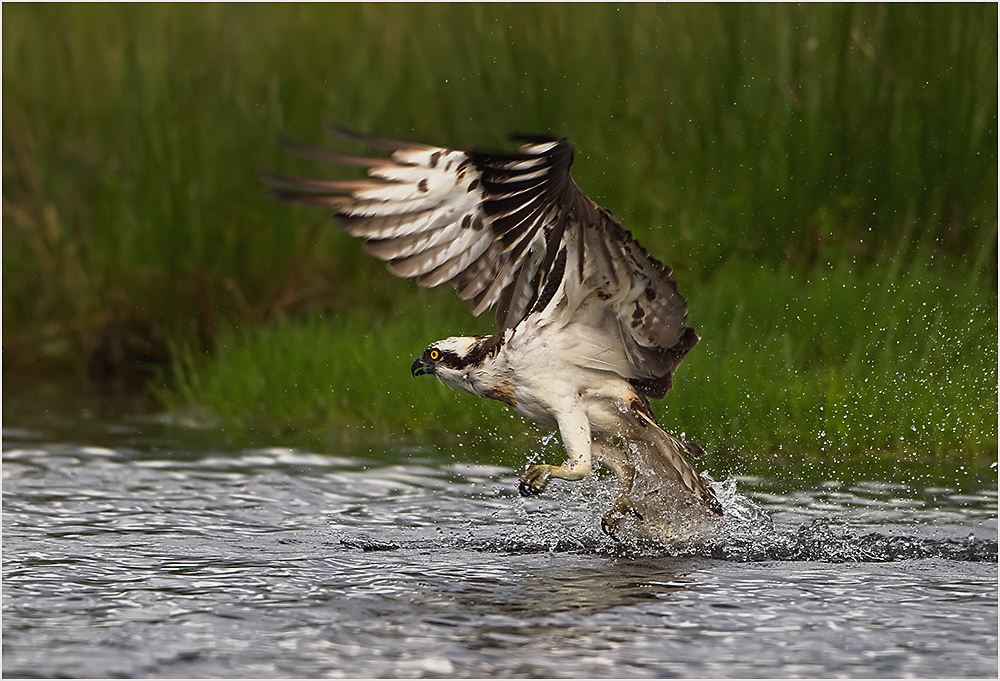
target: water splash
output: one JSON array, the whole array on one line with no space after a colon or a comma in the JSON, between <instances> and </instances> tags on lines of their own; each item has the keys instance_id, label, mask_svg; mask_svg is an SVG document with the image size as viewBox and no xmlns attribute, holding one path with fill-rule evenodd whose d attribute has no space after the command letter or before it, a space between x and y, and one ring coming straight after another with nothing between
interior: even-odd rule
<instances>
[{"instance_id":1,"label":"water splash","mask_svg":"<svg viewBox=\"0 0 1000 681\"><path fill-rule=\"evenodd\" d=\"M725 535L730 536L746 535L753 536L762 535L773 531L773 522L767 513L747 497L737 492L737 480L731 475L724 481L718 484L706 475L714 492L722 507L724 515L720 532Z\"/></svg>"},{"instance_id":2,"label":"water splash","mask_svg":"<svg viewBox=\"0 0 1000 681\"><path fill-rule=\"evenodd\" d=\"M889 562L912 559L931 558L976 562L997 562L998 544L994 538L979 539L972 535L959 539L944 539L884 534L876 532L862 533L848 526L839 526L822 519L816 519L793 530L776 530L770 516L750 499L737 491L737 481L731 476L721 483L709 481L725 511L723 520L711 535L694 538L690 541L658 542L643 539L624 543L619 547L622 552L646 555L697 556L737 562L788 561L853 562Z\"/></svg>"},{"instance_id":3,"label":"water splash","mask_svg":"<svg viewBox=\"0 0 1000 681\"><path fill-rule=\"evenodd\" d=\"M752 540L727 537L685 546L669 545L646 540L624 543L590 534L586 535L540 538L528 535L503 535L462 539L448 538L443 542L448 548L507 554L572 553L624 558L676 557L704 558L739 563L770 562L880 563L924 559L935 559L979 563L998 563L998 542L994 539L984 539L971 536L959 539L942 539L872 533L862 534L849 528L836 527L822 521L815 521L792 530L778 531ZM388 541L367 537L341 539L342 546L364 552L428 549L426 540L419 539Z\"/></svg>"},{"instance_id":4,"label":"water splash","mask_svg":"<svg viewBox=\"0 0 1000 681\"><path fill-rule=\"evenodd\" d=\"M684 545L654 545L648 542L622 548L623 554L702 557L734 562L788 562L809 561L833 563L858 562L889 562L932 558L968 562L996 563L998 559L998 542L994 539L981 539L972 535L959 539L926 538L904 535L889 535L876 532L862 533L849 527L836 526L822 520L816 520L792 530L773 530L751 536L741 536L735 533L720 534L708 540Z\"/></svg>"},{"instance_id":5,"label":"water splash","mask_svg":"<svg viewBox=\"0 0 1000 681\"><path fill-rule=\"evenodd\" d=\"M724 510L723 519L712 534L687 541L664 542L640 536L610 538L599 530L599 519L614 497L614 485L611 480L553 487L548 499L509 498L512 512L490 525L477 524L465 535L436 536L431 542L453 549L508 554L570 553L623 558L691 557L741 563L764 562L890 562L919 559L938 559L982 563L998 562L998 541L992 537L930 538L882 532L867 532L819 518L790 529L777 529L767 512L737 490L737 481L731 477L723 482L710 482ZM341 540L344 546L365 552L429 548L427 536L381 538L352 536Z\"/></svg>"}]
</instances>

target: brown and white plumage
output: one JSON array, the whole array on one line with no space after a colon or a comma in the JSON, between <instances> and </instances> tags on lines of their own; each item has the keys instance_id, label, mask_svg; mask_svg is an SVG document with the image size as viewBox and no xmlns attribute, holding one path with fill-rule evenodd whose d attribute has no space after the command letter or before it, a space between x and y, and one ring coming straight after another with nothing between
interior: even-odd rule
<instances>
[{"instance_id":1,"label":"brown and white plumage","mask_svg":"<svg viewBox=\"0 0 1000 681\"><path fill-rule=\"evenodd\" d=\"M341 137L392 153L387 159L291 146L295 152L322 162L367 168L368 180L318 180L270 176L268 180L280 198L329 207L349 234L367 239L364 250L388 263L389 272L427 287L450 283L462 299L471 301L474 315L494 307L499 333L486 337L446 339L430 346L414 365L414 373L434 373L443 381L482 396L500 399L529 419L559 428L570 459L562 466L534 466L522 481L522 493L540 492L551 477L578 479L589 472L592 453L616 470L625 482L655 468L659 484L638 484L650 498L670 496L672 508L693 500L718 513L715 495L680 453L701 451L666 434L656 424L646 398L663 398L683 357L699 341L696 332L686 325L687 305L671 276L671 269L649 255L610 214L585 195L569 174L574 152L566 139L520 135L520 153L502 154L457 151L434 146L373 137L336 128ZM642 500L628 497L628 512L644 517ZM652 457L667 467L641 465Z\"/></svg>"}]
</instances>

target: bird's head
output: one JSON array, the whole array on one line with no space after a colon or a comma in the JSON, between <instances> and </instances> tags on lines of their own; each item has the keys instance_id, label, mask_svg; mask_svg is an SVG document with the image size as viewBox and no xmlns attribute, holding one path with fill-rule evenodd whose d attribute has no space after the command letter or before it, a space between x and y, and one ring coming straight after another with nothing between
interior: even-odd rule
<instances>
[{"instance_id":1,"label":"bird's head","mask_svg":"<svg viewBox=\"0 0 1000 681\"><path fill-rule=\"evenodd\" d=\"M410 370L413 376L432 374L447 385L471 391L469 376L470 369L479 368L486 355L482 352L484 337L452 337L431 343L422 354L414 362Z\"/></svg>"}]
</instances>

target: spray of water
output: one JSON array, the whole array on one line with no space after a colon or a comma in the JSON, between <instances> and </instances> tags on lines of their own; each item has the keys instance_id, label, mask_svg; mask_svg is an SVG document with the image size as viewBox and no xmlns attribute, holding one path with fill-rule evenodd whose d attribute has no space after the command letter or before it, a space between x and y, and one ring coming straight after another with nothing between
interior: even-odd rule
<instances>
[{"instance_id":1,"label":"spray of water","mask_svg":"<svg viewBox=\"0 0 1000 681\"><path fill-rule=\"evenodd\" d=\"M766 511L738 491L737 481L733 477L710 483L723 508L723 516L710 532L686 537L658 538L644 532L609 537L600 530L600 519L617 495L617 484L613 477L594 477L581 483L551 486L543 498L525 499L511 496L511 504L517 509L518 523L503 528L497 536L477 539L471 547L487 551L524 552L583 552L623 557L688 556L739 562L779 561L882 562L931 557L974 562L997 562L997 541L992 538L965 537L950 539L887 535L876 532L864 533L820 519L793 529L777 529Z\"/></svg>"}]
</instances>

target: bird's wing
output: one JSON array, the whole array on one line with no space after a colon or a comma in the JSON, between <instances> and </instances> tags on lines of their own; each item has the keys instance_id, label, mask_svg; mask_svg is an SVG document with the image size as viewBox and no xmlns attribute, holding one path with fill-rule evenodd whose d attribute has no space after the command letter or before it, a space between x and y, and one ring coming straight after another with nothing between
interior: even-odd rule
<instances>
[{"instance_id":1,"label":"bird's wing","mask_svg":"<svg viewBox=\"0 0 1000 681\"><path fill-rule=\"evenodd\" d=\"M368 157L290 145L298 154L323 162L367 168L368 180L322 180L266 176L276 195L287 200L331 207L348 233L367 239L365 250L388 263L389 272L402 277L415 277L421 286L430 287L449 282L463 300L471 300L473 315L495 306L497 323L501 330L515 326L532 312L543 310L559 292L571 308L596 299L611 313L612 337L621 337L629 365L624 374L642 394L661 398L670 388L672 372L699 338L686 324L687 305L671 276L671 269L648 254L608 212L592 201L569 176L574 151L568 140L539 136L517 136L521 153L503 154L458 151L429 145L379 138L335 128L335 132L347 139L391 152L391 157ZM607 324L609 315L598 315L594 323Z\"/></svg>"}]
</instances>

